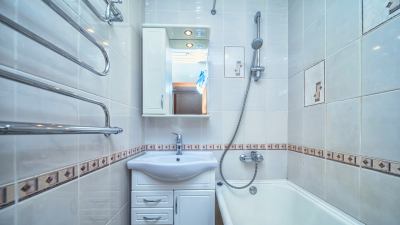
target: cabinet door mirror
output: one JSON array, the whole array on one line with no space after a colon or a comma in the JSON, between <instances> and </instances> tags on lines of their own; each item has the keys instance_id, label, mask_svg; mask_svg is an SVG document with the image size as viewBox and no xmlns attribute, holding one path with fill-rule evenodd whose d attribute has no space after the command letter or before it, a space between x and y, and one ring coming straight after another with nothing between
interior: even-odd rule
<instances>
[{"instance_id":1,"label":"cabinet door mirror","mask_svg":"<svg viewBox=\"0 0 400 225\"><path fill-rule=\"evenodd\" d=\"M152 116L157 115L161 116L203 115L207 115L208 91L208 48L210 31L209 27L205 26L168 25L162 26L155 24L143 24L143 116Z\"/></svg>"}]
</instances>

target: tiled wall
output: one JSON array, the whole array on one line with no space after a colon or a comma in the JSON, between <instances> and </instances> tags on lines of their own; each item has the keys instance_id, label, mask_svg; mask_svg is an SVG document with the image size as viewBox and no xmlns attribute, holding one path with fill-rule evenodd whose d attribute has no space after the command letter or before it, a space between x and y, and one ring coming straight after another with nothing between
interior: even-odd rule
<instances>
[{"instance_id":1,"label":"tiled wall","mask_svg":"<svg viewBox=\"0 0 400 225\"><path fill-rule=\"evenodd\" d=\"M288 49L289 58L288 65L288 111L288 145L297 147L288 153L288 179L366 224L400 224L398 210L400 203L397 191L400 186L399 167L400 155L398 138L400 134L400 106L400 78L399 74L400 18L397 16L368 33L362 34L362 0L289 0ZM314 92L309 92L309 81L305 72L321 62L324 63L321 92L325 93L325 100L316 102ZM325 157L316 157L315 153L311 154L310 149L322 150Z\"/></svg>"},{"instance_id":2,"label":"tiled wall","mask_svg":"<svg viewBox=\"0 0 400 225\"><path fill-rule=\"evenodd\" d=\"M126 167L127 158L111 164L111 158L114 154L128 152L144 143L144 128L141 116L141 24L144 19L144 3L139 0L129 0L117 5L124 17L124 23L115 23L111 26L101 21L79 0L53 0L55 4L88 31L106 50L110 57L111 67L108 77L100 77L95 75L29 39L0 24L0 66L12 68L40 81L58 86L93 98L106 104L111 114L111 125L123 128L124 133L107 137L103 135L36 135L0 136L0 190L4 192L4 187L15 187L7 189L7 194L13 193L14 202L5 206L2 194L0 206L0 224L121 224L129 218L129 172ZM104 114L101 108L95 105L0 78L0 120L51 123L94 126L104 126ZM25 27L100 70L104 69L104 60L99 50L41 1L19 0L1 2L0 13ZM102 0L89 0L103 14L106 6ZM73 174L69 182L63 183L67 168L72 168ZM93 171L85 176L81 167L84 163ZM104 166L93 166L93 162L101 163L106 156L110 161ZM18 186L25 182L34 185L25 188ZM47 176L51 176L50 183L41 181ZM25 200L22 195L30 195Z\"/></svg>"},{"instance_id":3,"label":"tiled wall","mask_svg":"<svg viewBox=\"0 0 400 225\"><path fill-rule=\"evenodd\" d=\"M261 38L265 41L261 51L261 65L267 68L258 82L252 82L249 93L245 111L237 137L233 144L245 146L240 149L247 149L246 145L274 143L287 143L287 101L288 97L287 54L287 9L288 5L286 0L218 0L216 4L216 15L210 15L214 0L146 0L145 11L145 23L177 24L199 24L211 26L211 32L209 53L210 57L209 66L209 102L208 109L211 116L209 119L180 118L145 118L145 144L164 145L174 144L175 136L170 134L173 132L182 134L184 144L197 145L215 145L222 146L229 143L237 124L247 83L252 54L251 42L256 36L256 25L254 21L254 16L257 11L261 11ZM246 78L224 78L224 46L245 46ZM243 166L245 170L243 175L232 173L231 179L251 179L254 168L253 164L243 164L237 159L240 153L236 151L230 151L225 159L224 168L228 171L237 171L232 167ZM280 171L279 178L285 178L287 150L269 150L262 153L268 162L276 162L275 167ZM271 176L263 175L257 176L257 179L264 179ZM215 152L216 156L220 157L221 152ZM268 166L267 162L260 166ZM219 176L218 170L215 175Z\"/></svg>"}]
</instances>

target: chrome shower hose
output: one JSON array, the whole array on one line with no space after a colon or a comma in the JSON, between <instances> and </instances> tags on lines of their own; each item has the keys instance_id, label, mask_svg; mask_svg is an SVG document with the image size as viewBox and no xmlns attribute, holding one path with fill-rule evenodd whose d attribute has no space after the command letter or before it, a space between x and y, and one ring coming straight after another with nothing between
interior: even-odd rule
<instances>
[{"instance_id":1,"label":"chrome shower hose","mask_svg":"<svg viewBox=\"0 0 400 225\"><path fill-rule=\"evenodd\" d=\"M239 129L243 114L244 111L247 98L251 82L251 81L252 74L250 70L249 80L248 78L248 83L243 103L241 112L236 129L232 138L226 149L225 148L221 158L219 166L221 176L225 183L230 187L236 189L243 189L251 185L255 179L257 174L257 170L258 164L259 163L255 162L255 170L254 175L251 181L247 185L239 187L234 186L228 183L226 179L224 177L222 170L222 163L225 155L229 149L233 142ZM254 51L252 62L252 66L254 66L255 61L256 51Z\"/></svg>"}]
</instances>

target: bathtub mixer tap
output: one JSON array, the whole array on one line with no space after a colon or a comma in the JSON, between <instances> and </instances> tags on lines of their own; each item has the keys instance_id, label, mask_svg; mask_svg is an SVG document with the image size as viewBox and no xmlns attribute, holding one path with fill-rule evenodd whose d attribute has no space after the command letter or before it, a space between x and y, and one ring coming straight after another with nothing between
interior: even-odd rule
<instances>
[{"instance_id":1,"label":"bathtub mixer tap","mask_svg":"<svg viewBox=\"0 0 400 225\"><path fill-rule=\"evenodd\" d=\"M264 159L262 155L261 154L257 154L257 151L251 151L251 155L252 156L248 157L244 154L241 154L239 157L240 161L245 162L250 162L254 161L255 163L259 163L263 161Z\"/></svg>"}]
</instances>

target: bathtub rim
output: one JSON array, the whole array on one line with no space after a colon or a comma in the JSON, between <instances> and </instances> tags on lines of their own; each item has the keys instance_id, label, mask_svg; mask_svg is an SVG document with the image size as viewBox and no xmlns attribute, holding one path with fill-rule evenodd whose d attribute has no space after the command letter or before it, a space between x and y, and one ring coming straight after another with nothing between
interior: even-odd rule
<instances>
[{"instance_id":1,"label":"bathtub rim","mask_svg":"<svg viewBox=\"0 0 400 225\"><path fill-rule=\"evenodd\" d=\"M284 179L276 180L257 180L252 183L255 184L278 184L282 185L283 184L288 186L299 193L304 195L310 199L318 205L330 211L350 224L359 225L366 225L353 217L344 212L332 205L331 205L313 194L292 182L288 180ZM215 192L216 190L216 195L221 214L222 220L223 218L224 225L234 225L231 219L230 214L225 202L223 195L222 195L220 186L216 185ZM228 180L229 183L235 185L243 185L247 184L251 180ZM216 182L221 182L225 184L222 180L217 179Z\"/></svg>"}]
</instances>

